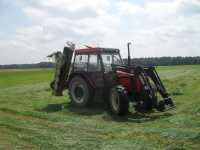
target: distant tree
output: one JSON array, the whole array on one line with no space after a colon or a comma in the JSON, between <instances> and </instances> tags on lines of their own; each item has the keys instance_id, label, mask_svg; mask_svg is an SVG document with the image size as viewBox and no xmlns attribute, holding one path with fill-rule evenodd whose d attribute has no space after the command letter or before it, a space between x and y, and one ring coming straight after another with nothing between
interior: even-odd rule
<instances>
[{"instance_id":1,"label":"distant tree","mask_svg":"<svg viewBox=\"0 0 200 150\"><path fill-rule=\"evenodd\" d=\"M131 60L131 63L136 65L147 66L162 66L179 65L185 65L200 64L200 56L192 57L183 57L177 56L179 57L153 57L139 58L135 58ZM39 62L41 63L31 64L18 64L4 65L0 65L0 69L21 69L38 68L52 68L56 65L54 63L50 62ZM124 62L127 63L127 59L124 59Z\"/></svg>"},{"instance_id":2,"label":"distant tree","mask_svg":"<svg viewBox=\"0 0 200 150\"><path fill-rule=\"evenodd\" d=\"M54 63L48 62L39 62L41 63L33 64L18 64L4 65L0 65L0 69L22 69L37 68L53 68L54 67Z\"/></svg>"},{"instance_id":3,"label":"distant tree","mask_svg":"<svg viewBox=\"0 0 200 150\"><path fill-rule=\"evenodd\" d=\"M136 65L149 66L161 66L178 65L187 65L196 64L200 64L200 58L199 56L193 57L183 57L177 56L179 57L153 57L139 58L135 58L131 60L131 63ZM125 63L127 63L127 59L124 59Z\"/></svg>"}]
</instances>

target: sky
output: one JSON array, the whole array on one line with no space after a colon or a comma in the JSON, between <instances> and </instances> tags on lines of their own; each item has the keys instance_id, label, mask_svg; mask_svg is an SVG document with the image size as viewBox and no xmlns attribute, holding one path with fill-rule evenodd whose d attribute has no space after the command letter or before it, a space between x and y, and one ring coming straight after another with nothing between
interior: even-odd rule
<instances>
[{"instance_id":1,"label":"sky","mask_svg":"<svg viewBox=\"0 0 200 150\"><path fill-rule=\"evenodd\" d=\"M45 57L52 52L62 50L68 40L75 43L77 48L81 48L85 45L114 48L119 48L123 57L127 57L127 42L133 42L131 49L131 53L132 57L149 57L172 56L200 56L200 0L0 0L0 65L5 64L35 63L49 60Z\"/></svg>"}]
</instances>

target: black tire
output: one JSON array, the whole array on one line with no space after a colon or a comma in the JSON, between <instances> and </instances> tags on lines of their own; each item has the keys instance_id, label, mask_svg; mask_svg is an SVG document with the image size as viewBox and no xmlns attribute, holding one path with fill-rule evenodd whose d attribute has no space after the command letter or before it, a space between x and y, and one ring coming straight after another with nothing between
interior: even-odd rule
<instances>
[{"instance_id":1,"label":"black tire","mask_svg":"<svg viewBox=\"0 0 200 150\"><path fill-rule=\"evenodd\" d=\"M85 107L91 104L91 103L93 96L92 91L90 87L85 80L86 79L84 79L80 76L76 76L72 78L69 83L69 94L71 101L72 104L79 107Z\"/></svg>"},{"instance_id":2,"label":"black tire","mask_svg":"<svg viewBox=\"0 0 200 150\"><path fill-rule=\"evenodd\" d=\"M111 88L110 91L109 98L109 102L112 113L116 115L123 116L127 114L128 113L129 103L128 97L125 91L123 90L125 89L119 89L115 87L116 88Z\"/></svg>"}]
</instances>

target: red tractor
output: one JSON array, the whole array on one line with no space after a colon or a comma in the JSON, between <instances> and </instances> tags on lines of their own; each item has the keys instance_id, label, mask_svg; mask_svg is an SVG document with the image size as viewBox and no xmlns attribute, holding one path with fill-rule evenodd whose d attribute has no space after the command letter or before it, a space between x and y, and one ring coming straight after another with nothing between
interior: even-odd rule
<instances>
[{"instance_id":1,"label":"red tractor","mask_svg":"<svg viewBox=\"0 0 200 150\"><path fill-rule=\"evenodd\" d=\"M153 110L151 109L156 109L159 111L164 111L168 106L170 107L174 106L172 99L169 96L165 88L154 67L143 67L131 65L130 60L131 62L129 48L130 43L128 43L128 61L127 66L123 61L120 55L120 51L119 49L88 47L84 49L78 49L74 50L69 47L65 47L63 53L64 57L61 58L65 60L64 61L59 69L58 74L56 78L51 84L53 90L55 95L62 95L62 91L65 89L68 89L71 101L75 106L81 107L85 107L91 104L95 95L98 93L101 93L102 99L107 100L111 109L114 114L121 115L127 115L130 101L134 103L135 110L139 112L145 112ZM163 100L158 100L158 93L163 97ZM73 60L71 59L73 54Z\"/></svg>"}]
</instances>

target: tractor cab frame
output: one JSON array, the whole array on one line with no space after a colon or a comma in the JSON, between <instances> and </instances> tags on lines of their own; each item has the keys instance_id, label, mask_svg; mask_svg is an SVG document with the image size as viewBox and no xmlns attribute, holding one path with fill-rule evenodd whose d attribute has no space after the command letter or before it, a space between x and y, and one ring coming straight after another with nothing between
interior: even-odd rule
<instances>
[{"instance_id":1,"label":"tractor cab frame","mask_svg":"<svg viewBox=\"0 0 200 150\"><path fill-rule=\"evenodd\" d=\"M114 49L108 48L107 49L103 48L89 48L85 49L81 49L75 50L74 55L72 66L68 82L73 77L77 75L82 76L88 83L91 87L92 88L96 89L97 88L102 88L107 87L111 84L107 84L109 79L112 80L111 78L112 72L112 65L123 65L123 61L120 54L118 49ZM110 78L107 77L110 76ZM109 83L111 82L110 80Z\"/></svg>"}]
</instances>

